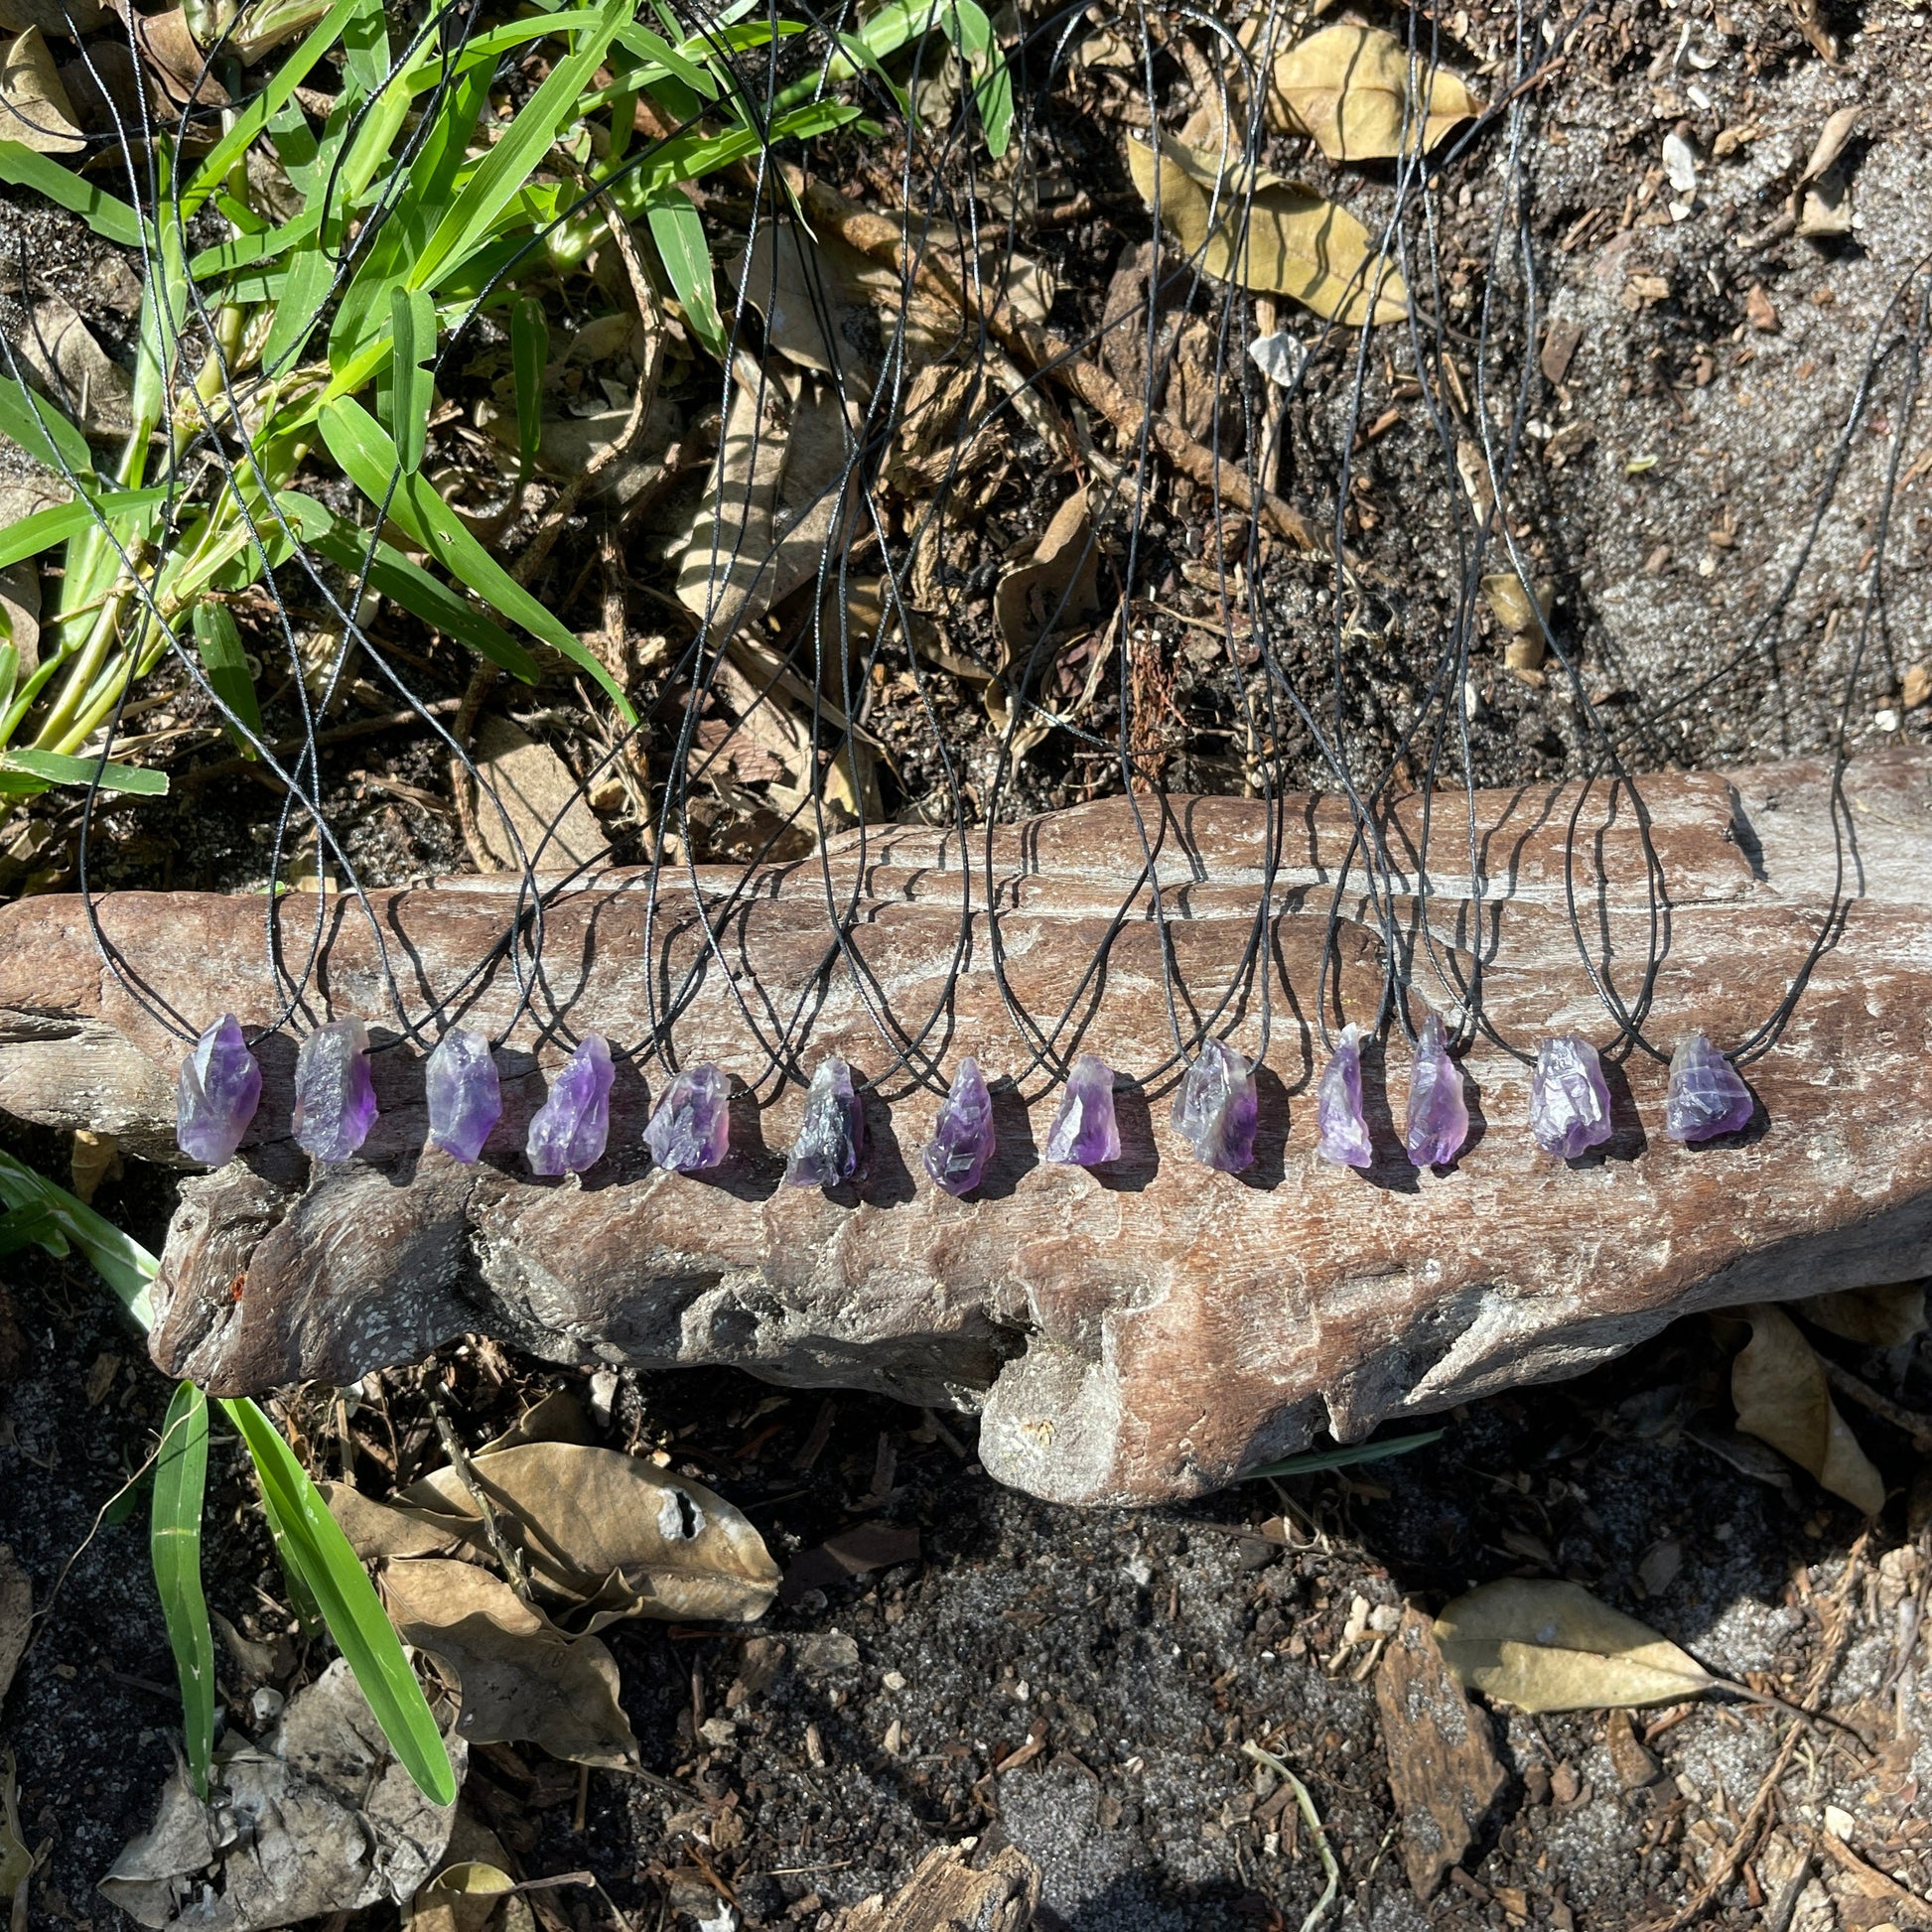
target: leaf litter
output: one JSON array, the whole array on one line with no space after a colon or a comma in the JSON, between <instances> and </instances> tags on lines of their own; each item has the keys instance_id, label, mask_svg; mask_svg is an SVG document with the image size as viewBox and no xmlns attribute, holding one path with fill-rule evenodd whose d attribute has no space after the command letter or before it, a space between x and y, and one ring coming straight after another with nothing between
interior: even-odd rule
<instances>
[{"instance_id":1,"label":"leaf litter","mask_svg":"<svg viewBox=\"0 0 1932 1932\"><path fill-rule=\"evenodd\" d=\"M1393 158L1417 147L1433 150L1454 125L1480 111L1465 83L1385 29L1348 23L1328 26L1280 53L1274 65L1264 102L1269 124L1280 131L1311 135L1327 159L1338 162Z\"/></svg>"},{"instance_id":2,"label":"leaf litter","mask_svg":"<svg viewBox=\"0 0 1932 1932\"><path fill-rule=\"evenodd\" d=\"M1824 1365L1789 1314L1769 1305L1755 1305L1741 1311L1751 1328L1750 1340L1732 1361L1731 1392L1739 1430L1766 1442L1813 1476L1825 1488L1872 1516L1884 1506L1885 1483L1834 1404Z\"/></svg>"}]
</instances>

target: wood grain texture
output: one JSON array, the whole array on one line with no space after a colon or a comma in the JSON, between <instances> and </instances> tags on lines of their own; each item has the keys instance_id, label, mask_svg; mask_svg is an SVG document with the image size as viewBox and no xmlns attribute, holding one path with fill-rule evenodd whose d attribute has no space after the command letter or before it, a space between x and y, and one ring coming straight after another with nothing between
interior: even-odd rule
<instances>
[{"instance_id":1,"label":"wood grain texture","mask_svg":"<svg viewBox=\"0 0 1932 1932\"><path fill-rule=\"evenodd\" d=\"M1571 1166L1543 1157L1527 1134L1528 1067L1484 1040L1468 1054L1477 1131L1454 1172L1417 1173L1396 1152L1408 1050L1366 1055L1369 1114L1383 1158L1364 1175L1312 1156L1317 966L1348 820L1329 803L1293 799L1279 813L1270 910L1261 918L1269 822L1257 801L1181 798L1153 820L1178 1013L1210 1014L1251 1053L1269 1012L1258 1162L1239 1177L1202 1170L1168 1128L1172 1073L1120 1094L1124 1160L1106 1175L1041 1163L1056 1084L1036 1073L996 1096L1001 1146L981 1191L962 1202L935 1192L917 1166L934 1099L901 1077L868 1098L871 1168L842 1198L778 1184L803 1089L769 1077L765 1044L789 1024L801 1072L833 1050L875 1076L892 1063L849 961L828 953L825 892L853 904L852 953L948 1069L968 1050L996 1077L1030 1053L992 970L995 923L1009 992L1047 1026L1080 994L1059 1037L1139 1079L1173 1053L1161 929L1151 918L1139 829L1125 800L1050 815L968 846L922 828L882 827L800 867L667 879L652 920L642 880L613 874L556 897L544 919L544 982L567 1025L632 1047L696 961L671 1033L681 1061L712 1058L748 1084L734 1115L735 1160L714 1178L651 1172L638 1143L661 1065L620 1064L610 1158L583 1180L534 1180L517 1153L559 1047L522 1020L502 1056L507 1115L477 1170L425 1150L420 1052L405 1040L375 1056L381 1118L359 1162L317 1173L286 1139L294 1032L262 1042L266 1089L253 1144L224 1172L188 1180L165 1253L155 1359L228 1394L311 1376L341 1382L480 1329L566 1362L732 1363L784 1384L863 1387L983 1410L982 1458L1005 1481L1065 1501L1127 1501L1201 1492L1328 1428L1345 1438L1517 1382L1580 1373L1688 1311L1907 1278L1932 1269L1932 759L1894 752L1852 767L1853 905L1776 1049L1746 1069L1762 1108L1740 1142L1684 1150L1661 1137L1664 1067L1638 1054L1611 1073L1616 1136L1600 1155ZM1566 849L1587 927L1609 934L1616 984L1634 994L1652 916L1631 801L1607 818L1599 788L1570 835L1575 793L1479 794L1473 836L1485 887L1472 910L1463 797L1434 800L1425 871L1420 799L1391 828L1397 918L1418 999L1449 1000L1416 936L1424 920L1443 946L1482 950L1485 1013L1514 1045L1566 1027L1609 1036L1564 912ZM1833 881L1824 769L1808 763L1643 780L1642 798L1670 898L1648 1036L1665 1049L1692 1023L1734 1041L1772 1011L1825 916ZM102 967L75 898L40 897L0 910L0 1107L51 1125L111 1130L136 1151L167 1153L179 1043ZM379 966L384 951L415 1018L469 983L463 1024L495 1031L517 1012L517 973L492 952L518 903L515 879L474 878L327 905L309 1020L359 1012L380 1045L401 1035ZM148 987L197 1029L227 1008L254 1028L278 1011L258 898L121 894L98 901L99 922ZM1381 950L1356 874L1343 897L1342 996L1350 1018L1373 1014Z\"/></svg>"}]
</instances>

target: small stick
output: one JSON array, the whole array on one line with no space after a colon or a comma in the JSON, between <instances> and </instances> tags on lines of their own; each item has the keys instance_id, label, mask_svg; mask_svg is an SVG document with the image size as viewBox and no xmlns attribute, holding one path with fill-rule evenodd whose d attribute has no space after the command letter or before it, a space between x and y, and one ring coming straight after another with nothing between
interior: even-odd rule
<instances>
[{"instance_id":1,"label":"small stick","mask_svg":"<svg viewBox=\"0 0 1932 1932\"><path fill-rule=\"evenodd\" d=\"M1328 1843L1322 1823L1308 1788L1282 1758L1251 1741L1244 1741L1240 1748L1243 1754L1271 1769L1289 1785L1296 1798L1299 1810L1310 1829L1326 1880L1324 1889L1303 1921L1301 1932L1313 1932L1337 1894L1340 1880L1340 1867Z\"/></svg>"},{"instance_id":2,"label":"small stick","mask_svg":"<svg viewBox=\"0 0 1932 1932\"><path fill-rule=\"evenodd\" d=\"M488 1498L476 1477L467 1452L456 1434L439 1400L430 1398L431 1413L450 1463L478 1511L486 1538L514 1590L527 1603L531 1598L531 1585L524 1553L509 1542Z\"/></svg>"},{"instance_id":3,"label":"small stick","mask_svg":"<svg viewBox=\"0 0 1932 1932\"><path fill-rule=\"evenodd\" d=\"M1922 1454L1932 1452L1932 1414L1913 1410L1895 1402L1870 1386L1842 1365L1820 1354L1827 1378L1835 1389L1911 1438L1916 1450Z\"/></svg>"}]
</instances>

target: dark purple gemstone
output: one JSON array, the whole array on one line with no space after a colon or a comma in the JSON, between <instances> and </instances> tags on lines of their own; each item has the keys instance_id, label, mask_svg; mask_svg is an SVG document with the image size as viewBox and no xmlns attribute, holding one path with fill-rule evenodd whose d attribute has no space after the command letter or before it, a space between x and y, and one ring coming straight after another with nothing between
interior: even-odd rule
<instances>
[{"instance_id":1,"label":"dark purple gemstone","mask_svg":"<svg viewBox=\"0 0 1932 1932\"><path fill-rule=\"evenodd\" d=\"M1738 1131L1748 1124L1754 1111L1754 1098L1734 1068L1704 1032L1697 1031L1678 1041L1670 1064L1665 1115L1667 1136L1682 1143L1692 1143Z\"/></svg>"},{"instance_id":2,"label":"dark purple gemstone","mask_svg":"<svg viewBox=\"0 0 1932 1932\"><path fill-rule=\"evenodd\" d=\"M974 1057L963 1058L947 1095L936 1114L933 1136L923 1151L923 1165L932 1181L944 1191L958 1197L979 1184L995 1145L991 1097L986 1082Z\"/></svg>"},{"instance_id":3,"label":"dark purple gemstone","mask_svg":"<svg viewBox=\"0 0 1932 1932\"><path fill-rule=\"evenodd\" d=\"M502 1112L499 1078L487 1037L476 1032L457 1027L446 1034L428 1058L425 1074L430 1140L464 1165L476 1162Z\"/></svg>"},{"instance_id":4,"label":"dark purple gemstone","mask_svg":"<svg viewBox=\"0 0 1932 1932\"><path fill-rule=\"evenodd\" d=\"M1405 1148L1416 1167L1448 1166L1455 1160L1469 1136L1469 1118L1460 1069L1449 1053L1443 1020L1433 1012L1425 1016L1412 1064L1405 1128Z\"/></svg>"},{"instance_id":5,"label":"dark purple gemstone","mask_svg":"<svg viewBox=\"0 0 1932 1932\"><path fill-rule=\"evenodd\" d=\"M548 1175L586 1172L604 1156L609 1134L609 1098L616 1075L607 1042L601 1035L588 1034L552 1079L546 1099L529 1123L525 1155L534 1173Z\"/></svg>"},{"instance_id":6,"label":"dark purple gemstone","mask_svg":"<svg viewBox=\"0 0 1932 1932\"><path fill-rule=\"evenodd\" d=\"M677 1073L647 1124L644 1140L656 1164L674 1172L689 1173L713 1169L723 1162L729 1149L729 1079L712 1063L700 1062Z\"/></svg>"},{"instance_id":7,"label":"dark purple gemstone","mask_svg":"<svg viewBox=\"0 0 1932 1932\"><path fill-rule=\"evenodd\" d=\"M1595 1047L1577 1034L1564 1034L1545 1039L1533 1077L1530 1115L1533 1135L1546 1152L1573 1160L1612 1137L1609 1098Z\"/></svg>"},{"instance_id":8,"label":"dark purple gemstone","mask_svg":"<svg viewBox=\"0 0 1932 1932\"><path fill-rule=\"evenodd\" d=\"M862 1103L855 1090L850 1067L843 1059L832 1055L818 1065L807 1090L800 1129L788 1158L784 1180L790 1185L828 1187L842 1184L857 1172L864 1150L864 1119Z\"/></svg>"},{"instance_id":9,"label":"dark purple gemstone","mask_svg":"<svg viewBox=\"0 0 1932 1932\"><path fill-rule=\"evenodd\" d=\"M296 1069L292 1135L317 1162L332 1164L346 1162L361 1147L378 1115L367 1054L368 1033L363 1020L347 1017L319 1028L300 1043Z\"/></svg>"},{"instance_id":10,"label":"dark purple gemstone","mask_svg":"<svg viewBox=\"0 0 1932 1932\"><path fill-rule=\"evenodd\" d=\"M1050 1163L1088 1167L1116 1162L1121 1154L1114 1102L1112 1071L1099 1056L1083 1052L1076 1057L1047 1137L1046 1158Z\"/></svg>"},{"instance_id":11,"label":"dark purple gemstone","mask_svg":"<svg viewBox=\"0 0 1932 1932\"><path fill-rule=\"evenodd\" d=\"M1316 1093L1317 1153L1332 1164L1361 1168L1372 1166L1373 1151L1363 1114L1359 1027L1346 1026L1319 1080Z\"/></svg>"},{"instance_id":12,"label":"dark purple gemstone","mask_svg":"<svg viewBox=\"0 0 1932 1932\"><path fill-rule=\"evenodd\" d=\"M231 1160L258 1108L262 1084L261 1068L246 1043L235 1016L224 1015L202 1035L193 1052L181 1064L178 1086L178 1146L190 1159L215 1168Z\"/></svg>"},{"instance_id":13,"label":"dark purple gemstone","mask_svg":"<svg viewBox=\"0 0 1932 1932\"><path fill-rule=\"evenodd\" d=\"M1258 1121L1258 1093L1246 1058L1218 1038L1208 1038L1184 1076L1173 1108L1172 1123L1203 1164L1223 1172L1241 1172L1252 1164Z\"/></svg>"}]
</instances>

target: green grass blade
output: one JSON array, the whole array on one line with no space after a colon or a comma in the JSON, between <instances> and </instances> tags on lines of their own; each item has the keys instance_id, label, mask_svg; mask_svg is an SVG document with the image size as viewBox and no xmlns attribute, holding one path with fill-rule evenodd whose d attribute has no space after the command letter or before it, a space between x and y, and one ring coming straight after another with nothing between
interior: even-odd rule
<instances>
[{"instance_id":1,"label":"green grass blade","mask_svg":"<svg viewBox=\"0 0 1932 1932\"><path fill-rule=\"evenodd\" d=\"M714 273L703 222L697 208L681 191L673 189L647 209L647 221L661 261L694 335L705 348L722 361L728 353L728 344L716 297Z\"/></svg>"},{"instance_id":2,"label":"green grass blade","mask_svg":"<svg viewBox=\"0 0 1932 1932\"><path fill-rule=\"evenodd\" d=\"M64 413L44 397L29 392L12 378L0 378L0 431L50 470L60 471L64 465L75 474L88 474L93 459L84 435Z\"/></svg>"},{"instance_id":3,"label":"green grass blade","mask_svg":"<svg viewBox=\"0 0 1932 1932\"><path fill-rule=\"evenodd\" d=\"M1239 1480L1289 1476L1365 1464L1412 1452L1439 1441L1447 1434L1446 1430L1439 1429L1382 1441L1306 1453L1242 1471Z\"/></svg>"},{"instance_id":4,"label":"green grass blade","mask_svg":"<svg viewBox=\"0 0 1932 1932\"><path fill-rule=\"evenodd\" d=\"M207 1798L213 1729L214 1664L211 1635L202 1579L202 1529L207 1473L208 1428L207 1398L192 1382L179 1383L167 1413L155 1468L151 1515L151 1561L181 1689L186 1749L195 1794Z\"/></svg>"},{"instance_id":5,"label":"green grass blade","mask_svg":"<svg viewBox=\"0 0 1932 1932\"><path fill-rule=\"evenodd\" d=\"M145 1329L152 1319L148 1291L158 1272L157 1260L142 1246L62 1187L11 1157L0 1152L0 1195L10 1208L41 1207L61 1234L84 1255L104 1282Z\"/></svg>"},{"instance_id":6,"label":"green grass blade","mask_svg":"<svg viewBox=\"0 0 1932 1932\"><path fill-rule=\"evenodd\" d=\"M192 625L203 666L214 695L234 714L247 734L260 738L261 726L257 697L238 630L226 606L203 598L194 604ZM255 757L249 737L232 725L226 726L229 735L247 757Z\"/></svg>"},{"instance_id":7,"label":"green grass blade","mask_svg":"<svg viewBox=\"0 0 1932 1932\"><path fill-rule=\"evenodd\" d=\"M137 490L107 491L95 498L79 497L31 514L0 531L0 570L35 555L76 535L94 529L101 520L118 524L124 537L129 528L121 519L152 510L166 502L172 491L159 486ZM139 529L150 520L142 513Z\"/></svg>"},{"instance_id":8,"label":"green grass blade","mask_svg":"<svg viewBox=\"0 0 1932 1932\"><path fill-rule=\"evenodd\" d=\"M52 784L85 787L98 782L100 789L138 795L163 796L169 792L169 776L163 771L30 748L17 748L0 755L0 769L16 771Z\"/></svg>"},{"instance_id":9,"label":"green grass blade","mask_svg":"<svg viewBox=\"0 0 1932 1932\"><path fill-rule=\"evenodd\" d=\"M434 304L426 294L397 285L390 289L391 348L391 429L402 471L412 476L420 471L425 452L428 420L433 407L433 379L425 363L435 352L438 330Z\"/></svg>"},{"instance_id":10,"label":"green grass blade","mask_svg":"<svg viewBox=\"0 0 1932 1932\"><path fill-rule=\"evenodd\" d=\"M288 1559L294 1563L397 1756L426 1797L440 1806L455 1803L457 1786L447 1749L413 1671L364 1569L284 1439L257 1405L243 1398L221 1404L241 1434L255 1465L265 1504Z\"/></svg>"},{"instance_id":11,"label":"green grass blade","mask_svg":"<svg viewBox=\"0 0 1932 1932\"><path fill-rule=\"evenodd\" d=\"M383 0L359 0L343 24L344 71L348 80L361 91L373 98L387 82L392 60Z\"/></svg>"},{"instance_id":12,"label":"green grass blade","mask_svg":"<svg viewBox=\"0 0 1932 1932\"><path fill-rule=\"evenodd\" d=\"M518 432L519 479L527 482L540 452L543 378L549 355L549 333L542 302L534 296L524 296L514 304L511 319L512 367Z\"/></svg>"},{"instance_id":13,"label":"green grass blade","mask_svg":"<svg viewBox=\"0 0 1932 1932\"><path fill-rule=\"evenodd\" d=\"M145 230L140 215L129 204L107 193L50 158L15 140L0 140L0 180L32 189L78 215L101 237L123 247L140 248Z\"/></svg>"},{"instance_id":14,"label":"green grass blade","mask_svg":"<svg viewBox=\"0 0 1932 1932\"><path fill-rule=\"evenodd\" d=\"M261 355L262 368L271 375L280 371L299 354L305 340L318 322L329 294L334 268L327 254L313 243L291 258L284 287Z\"/></svg>"}]
</instances>

